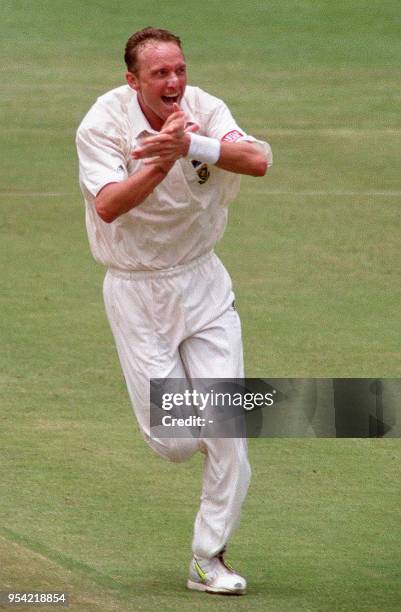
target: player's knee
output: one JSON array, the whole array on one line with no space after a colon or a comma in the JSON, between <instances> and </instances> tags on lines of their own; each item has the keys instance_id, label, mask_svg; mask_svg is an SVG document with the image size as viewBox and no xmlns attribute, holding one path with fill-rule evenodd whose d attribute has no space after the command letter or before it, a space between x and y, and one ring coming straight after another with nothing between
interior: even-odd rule
<instances>
[{"instance_id":1,"label":"player's knee","mask_svg":"<svg viewBox=\"0 0 401 612\"><path fill-rule=\"evenodd\" d=\"M179 439L171 438L173 439L155 440L149 439L149 443L152 448L158 455L171 462L178 463L184 462L199 450L199 445L197 440L193 439Z\"/></svg>"},{"instance_id":2,"label":"player's knee","mask_svg":"<svg viewBox=\"0 0 401 612\"><path fill-rule=\"evenodd\" d=\"M174 444L168 449L168 460L175 463L180 463L185 461L189 459L198 449L198 445L197 441L190 439L189 440L183 439L176 439Z\"/></svg>"}]
</instances>

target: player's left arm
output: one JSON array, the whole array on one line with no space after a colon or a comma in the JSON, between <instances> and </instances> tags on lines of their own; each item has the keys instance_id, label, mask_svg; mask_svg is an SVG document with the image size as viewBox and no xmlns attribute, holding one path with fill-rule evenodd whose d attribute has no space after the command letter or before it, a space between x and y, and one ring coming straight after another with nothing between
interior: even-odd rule
<instances>
[{"instance_id":1,"label":"player's left arm","mask_svg":"<svg viewBox=\"0 0 401 612\"><path fill-rule=\"evenodd\" d=\"M261 146L254 142L243 141L239 142L226 142L222 141L220 144L220 155L218 160L215 165L219 168L231 172L254 176L264 176L269 166L268 158Z\"/></svg>"}]
</instances>

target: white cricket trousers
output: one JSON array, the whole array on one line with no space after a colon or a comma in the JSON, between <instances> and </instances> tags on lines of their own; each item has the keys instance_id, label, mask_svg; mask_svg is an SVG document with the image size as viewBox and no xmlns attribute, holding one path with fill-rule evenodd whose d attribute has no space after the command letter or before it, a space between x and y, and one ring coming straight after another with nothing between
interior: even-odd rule
<instances>
[{"instance_id":1,"label":"white cricket trousers","mask_svg":"<svg viewBox=\"0 0 401 612\"><path fill-rule=\"evenodd\" d=\"M142 435L151 448L164 458L177 462L186 460L199 450L205 454L201 503L195 522L192 548L195 556L210 558L219 553L226 545L239 520L241 507L246 495L250 478L246 439L238 438L154 438L150 436L149 416L150 394L150 378L242 378L244 374L240 319L233 306L234 296L230 277L218 257L211 252L185 265L160 271L134 271L108 270L104 282L104 296L106 311L112 331L132 404Z\"/></svg>"}]
</instances>

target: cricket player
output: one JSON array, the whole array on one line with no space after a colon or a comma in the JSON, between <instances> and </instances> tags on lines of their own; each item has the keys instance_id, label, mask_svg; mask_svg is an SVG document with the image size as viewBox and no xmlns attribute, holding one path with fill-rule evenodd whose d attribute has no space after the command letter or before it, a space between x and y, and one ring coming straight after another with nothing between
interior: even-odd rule
<instances>
[{"instance_id":1,"label":"cricket player","mask_svg":"<svg viewBox=\"0 0 401 612\"><path fill-rule=\"evenodd\" d=\"M228 206L238 192L241 174L263 177L271 161L270 147L245 133L236 123L224 102L196 87L187 86L187 70L180 39L164 29L147 28L131 35L125 47L126 84L101 96L87 113L77 131L77 146L80 165L80 183L86 206L86 225L93 255L107 270L104 282L104 302L133 408L144 440L162 457L175 462L184 461L198 451L205 455L201 501L194 528L188 588L224 594L244 594L247 582L223 559L227 544L237 524L250 479L246 440L230 438L154 438L149 434L149 378L240 378L244 377L241 331L230 276L212 249L225 231Z\"/></svg>"}]
</instances>

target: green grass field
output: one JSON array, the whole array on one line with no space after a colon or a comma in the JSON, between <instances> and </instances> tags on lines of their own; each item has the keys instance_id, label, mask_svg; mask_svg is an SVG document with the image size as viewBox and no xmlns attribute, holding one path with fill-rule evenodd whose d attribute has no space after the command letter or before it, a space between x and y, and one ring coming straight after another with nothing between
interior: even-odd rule
<instances>
[{"instance_id":1,"label":"green grass field","mask_svg":"<svg viewBox=\"0 0 401 612\"><path fill-rule=\"evenodd\" d=\"M275 164L265 179L244 178L240 196L232 207L229 228L218 250L233 277L243 326L248 377L401 377L399 307L399 235L401 103L399 50L401 29L401 4L395 0L288 0L139 2L134 0L0 0L1 89L0 178L2 288L1 292L0 415L0 590L64 590L70 593L72 611L154 610L401 611L400 549L401 456L399 440L250 440L253 479L241 527L233 539L230 558L250 582L247 597L225 599L186 591L185 584L193 520L200 491L201 458L179 466L163 462L144 445L133 418L100 296L103 270L93 262L87 243L74 144L75 129L96 96L123 82L122 48L130 33L149 24L170 28L183 38L192 82L225 99L242 127L272 144Z\"/></svg>"}]
</instances>

